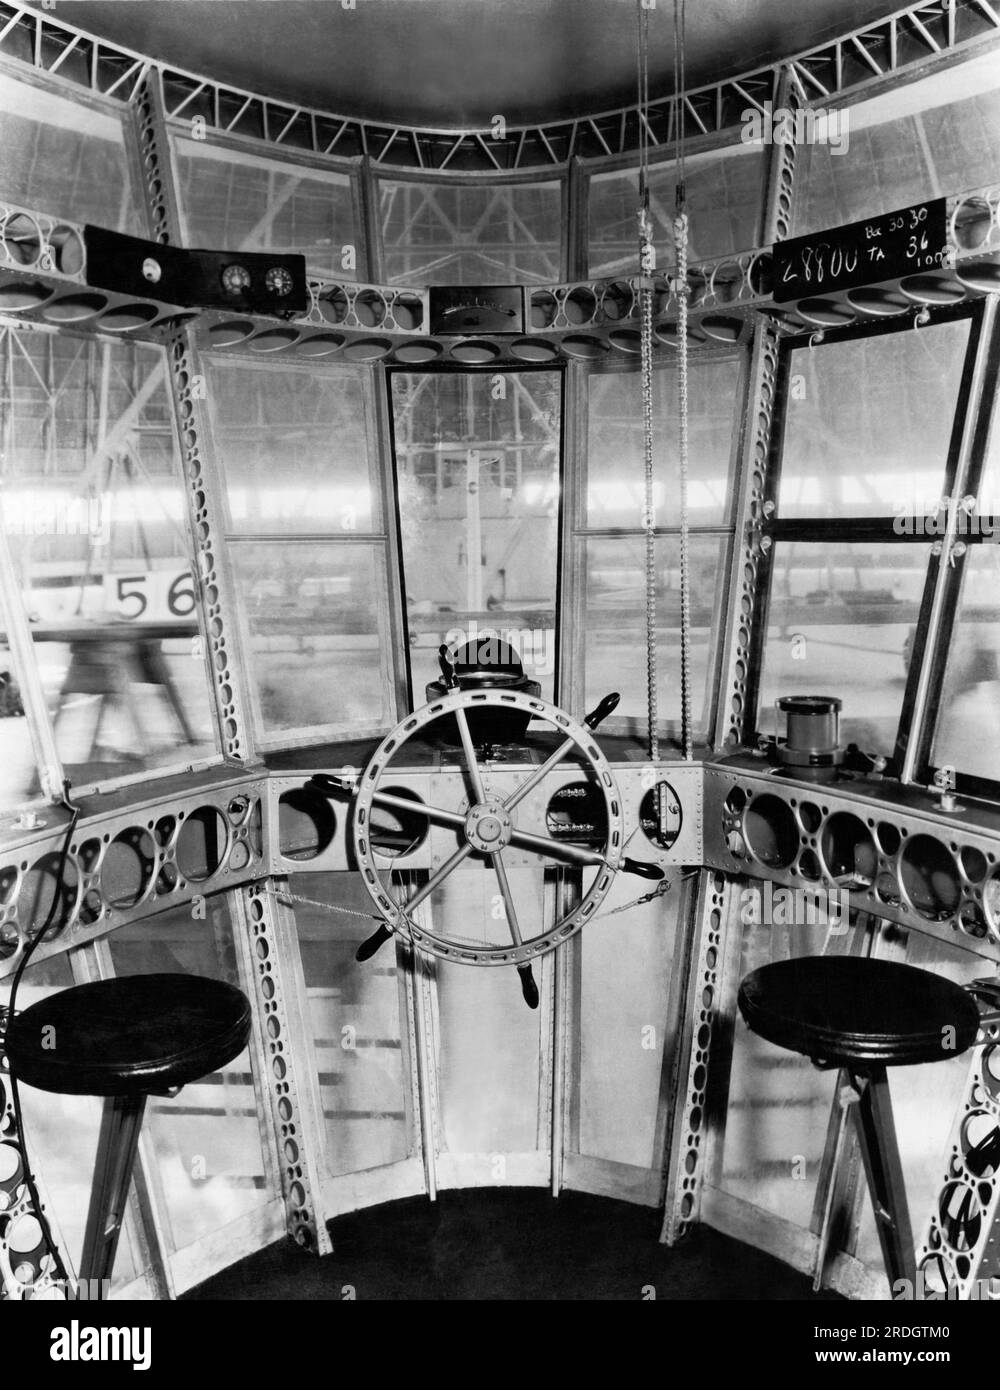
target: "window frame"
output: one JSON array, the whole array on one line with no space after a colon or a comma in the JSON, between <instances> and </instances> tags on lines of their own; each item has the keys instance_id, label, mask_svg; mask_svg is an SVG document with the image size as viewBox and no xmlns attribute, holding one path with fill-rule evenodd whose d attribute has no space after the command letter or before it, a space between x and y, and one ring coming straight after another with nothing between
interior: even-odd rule
<instances>
[{"instance_id":1,"label":"window frame","mask_svg":"<svg viewBox=\"0 0 1000 1390\"><path fill-rule=\"evenodd\" d=\"M929 309L930 322L919 328L906 311L871 322L824 330L818 343L815 329L786 335L780 342L774 413L758 539L762 544L762 563L758 566L755 612L749 661L747 703L754 711L754 740L761 741L771 736L763 726L760 698L775 569L772 558L778 541L812 544L845 543L926 544L927 564L892 753L886 757L885 774L898 779L916 714L918 680L930 646L935 650L931 672L931 693L938 699L944 673L944 657L951 635L951 620L942 614L935 633L930 632L937 576L943 557L933 555L935 536L900 534L891 516L820 518L808 516L782 519L778 513L778 497L784 451L793 355L804 348L821 352L825 346L909 332L928 332L935 325L968 319L970 323L942 475L942 496L951 496L956 482L972 399L974 368L983 332L983 302L969 301ZM925 757L920 770L927 771Z\"/></svg>"}]
</instances>

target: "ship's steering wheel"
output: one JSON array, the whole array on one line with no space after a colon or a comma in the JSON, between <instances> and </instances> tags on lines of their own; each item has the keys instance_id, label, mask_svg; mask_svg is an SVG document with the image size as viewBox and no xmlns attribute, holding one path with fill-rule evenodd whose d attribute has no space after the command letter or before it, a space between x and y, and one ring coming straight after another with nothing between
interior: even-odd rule
<instances>
[{"instance_id":1,"label":"ship's steering wheel","mask_svg":"<svg viewBox=\"0 0 1000 1390\"><path fill-rule=\"evenodd\" d=\"M613 774L593 735L593 730L618 705L619 695L610 695L581 723L547 701L510 689L455 690L404 719L383 741L360 776L353 808L353 840L359 871L383 923L359 949L358 960L368 959L394 932L414 947L443 959L475 965L516 965L526 1001L535 1008L539 999L529 962L573 936L594 914L620 869L654 879L662 878L660 867L624 859L622 802ZM509 940L498 943L451 937L413 919L416 909L470 856L488 859L496 875ZM392 896L384 879L392 864L373 844L373 808L380 808L409 817L417 816L456 833L457 848L401 903ZM517 912L505 858L508 849L530 852L557 864L597 870L584 895L551 926L538 931ZM567 758L603 800L604 815L594 829L600 846L568 842L524 828L531 819L529 797ZM435 724L439 736L459 733L467 798L462 805L447 807L410 799L385 789L391 771L403 765L400 755L413 737L435 737ZM515 784L509 767L482 733L494 720L519 716L525 729L529 721L544 728L543 741L552 750ZM525 764L525 749L519 747L513 757L519 769ZM505 784L500 792L491 787L499 772Z\"/></svg>"}]
</instances>

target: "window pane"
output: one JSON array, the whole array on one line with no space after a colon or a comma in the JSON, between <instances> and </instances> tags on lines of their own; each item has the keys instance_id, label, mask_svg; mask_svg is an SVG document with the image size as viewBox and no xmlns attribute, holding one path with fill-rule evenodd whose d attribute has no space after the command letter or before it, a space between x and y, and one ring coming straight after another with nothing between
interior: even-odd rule
<instances>
[{"instance_id":1,"label":"window pane","mask_svg":"<svg viewBox=\"0 0 1000 1390\"><path fill-rule=\"evenodd\" d=\"M790 353L786 414L778 497L778 516L827 518L861 516L923 517L944 492L945 469L970 325L965 319L909 331L831 343L812 349L802 347Z\"/></svg>"},{"instance_id":2,"label":"window pane","mask_svg":"<svg viewBox=\"0 0 1000 1390\"><path fill-rule=\"evenodd\" d=\"M757 245L763 182L764 163L762 154L746 144L723 153L686 161L686 182L689 201L689 263L693 263L731 252L751 249ZM618 273L636 274L638 261L638 239L636 217L638 175L635 170L593 175L589 187L589 275L603 277ZM650 202L659 267L663 270L673 262L676 170L672 164L650 170Z\"/></svg>"},{"instance_id":3,"label":"window pane","mask_svg":"<svg viewBox=\"0 0 1000 1390\"><path fill-rule=\"evenodd\" d=\"M42 679L54 718L58 751L75 784L188 761L214 752L211 699L195 611L184 495L163 352L154 346L10 330L0 337L0 401L5 418L4 519Z\"/></svg>"},{"instance_id":4,"label":"window pane","mask_svg":"<svg viewBox=\"0 0 1000 1390\"><path fill-rule=\"evenodd\" d=\"M586 525L638 529L644 524L644 438L641 376L637 373L590 374L588 385L588 474L586 496ZM739 360L731 358L691 362L689 374L689 515L694 525L718 525L728 520L733 426L738 414ZM680 475L678 437L677 371L673 366L659 368L654 375L654 506L658 526L679 526Z\"/></svg>"},{"instance_id":5,"label":"window pane","mask_svg":"<svg viewBox=\"0 0 1000 1390\"><path fill-rule=\"evenodd\" d=\"M476 968L438 960L434 966L437 983L438 1076L442 1148L449 1153L484 1154L534 1152L538 1147L538 1080L541 1055L540 1014L523 1007L520 979L512 968ZM431 918L435 932L453 941L509 943L508 924L495 914L496 876L487 865L459 869L431 896ZM507 874L517 914L526 937L537 934L543 928L543 872L540 867L511 865ZM542 965L536 960L533 969L536 982L540 982Z\"/></svg>"},{"instance_id":6,"label":"window pane","mask_svg":"<svg viewBox=\"0 0 1000 1390\"><path fill-rule=\"evenodd\" d=\"M785 695L818 694L839 696L843 701L840 722L842 742L855 741L865 752L892 754L929 556L927 544L817 544L778 542L775 546L758 715L758 726L765 735L775 731L775 700ZM777 732L784 737L784 716L778 716Z\"/></svg>"},{"instance_id":7,"label":"window pane","mask_svg":"<svg viewBox=\"0 0 1000 1390\"><path fill-rule=\"evenodd\" d=\"M805 144L798 149L795 177L796 199L794 235L800 235L906 207L934 195L956 194L1000 180L1000 95L995 54L964 64L961 70L962 99L953 101L955 76L949 72L902 89L891 97L848 107L848 148L838 148L838 142ZM905 102L908 114L897 114Z\"/></svg>"},{"instance_id":8,"label":"window pane","mask_svg":"<svg viewBox=\"0 0 1000 1390\"><path fill-rule=\"evenodd\" d=\"M394 723L387 609L388 586L382 548L373 544L296 544L232 542L231 550L237 590L250 636L249 662L258 705L258 726L264 737L321 730L340 731L380 729Z\"/></svg>"},{"instance_id":9,"label":"window pane","mask_svg":"<svg viewBox=\"0 0 1000 1390\"><path fill-rule=\"evenodd\" d=\"M830 1111L836 1092L836 1071L818 1069L807 1057L775 1046L747 1028L740 1014L736 1013L720 1187L727 1193L808 1230L816 1194L815 1177L820 1171L828 1130ZM828 925L799 922L793 928L757 924L744 928L731 918L730 931L743 931L738 978L771 961L822 954L829 931ZM832 945L835 953L845 935Z\"/></svg>"},{"instance_id":10,"label":"window pane","mask_svg":"<svg viewBox=\"0 0 1000 1390\"><path fill-rule=\"evenodd\" d=\"M650 1020L666 1020L680 897L677 887L653 909L641 907L611 916L603 916L635 900L634 882L621 874L593 921L585 926L576 947L580 960L580 1038L578 1068L578 1132L570 1139L577 1153L643 1168L660 1167L657 1134L658 1107L664 1051L670 1044L661 1025L648 1033ZM608 1047L609 1037L621 1039L621 1046Z\"/></svg>"},{"instance_id":11,"label":"window pane","mask_svg":"<svg viewBox=\"0 0 1000 1390\"><path fill-rule=\"evenodd\" d=\"M930 762L936 767L950 765L959 772L1000 781L1000 743L995 735L1000 727L1000 551L995 544L971 545L963 563L962 589L947 666L941 708Z\"/></svg>"},{"instance_id":12,"label":"window pane","mask_svg":"<svg viewBox=\"0 0 1000 1390\"><path fill-rule=\"evenodd\" d=\"M585 543L586 607L581 659L585 670L585 708L591 709L612 690L623 694L615 715L646 721L645 542L644 536L605 539L589 538ZM713 632L718 631L718 612L725 588L724 580L729 541L714 537L692 537L690 546L691 602L691 712L694 733L703 735L710 712L714 657ZM657 658L660 683L658 695L659 717L679 729L681 714L680 663L680 549L677 537L656 538L657 591Z\"/></svg>"},{"instance_id":13,"label":"window pane","mask_svg":"<svg viewBox=\"0 0 1000 1390\"><path fill-rule=\"evenodd\" d=\"M151 1138L161 1185L168 1249L183 1249L270 1200L265 1174L249 1047L221 1069L185 1087L175 1099L150 1096L143 1129ZM117 976L161 973L198 975L240 986L231 918L225 895L214 895L204 901L205 920L193 918L190 905L181 905L143 921L124 926L109 935L108 941Z\"/></svg>"},{"instance_id":14,"label":"window pane","mask_svg":"<svg viewBox=\"0 0 1000 1390\"><path fill-rule=\"evenodd\" d=\"M4 198L31 210L141 236L146 234L140 199L132 188L121 116L93 107L82 99L70 99L0 73L0 139Z\"/></svg>"},{"instance_id":15,"label":"window pane","mask_svg":"<svg viewBox=\"0 0 1000 1390\"><path fill-rule=\"evenodd\" d=\"M393 374L392 384L397 472L414 701L423 705L424 685L440 677L436 651L442 642L458 645L481 634L498 634L519 651L526 675L542 684L542 697L552 699L555 652L555 610L559 491L560 377L553 372L489 374Z\"/></svg>"},{"instance_id":16,"label":"window pane","mask_svg":"<svg viewBox=\"0 0 1000 1390\"><path fill-rule=\"evenodd\" d=\"M296 925L309 1001L309 1014L317 1060L326 1136L325 1172L333 1176L365 1170L405 1159L410 1149L411 1128L407 1107L408 1074L400 1015L399 981L394 946L388 943L374 959L361 966L355 962L356 949L374 930L375 922L299 903L295 906ZM358 874L292 875L293 894L363 913L371 911L371 902Z\"/></svg>"},{"instance_id":17,"label":"window pane","mask_svg":"<svg viewBox=\"0 0 1000 1390\"><path fill-rule=\"evenodd\" d=\"M235 533L365 532L375 529L377 505L369 480L369 454L362 373L358 371L286 366L266 366L223 358L206 360L215 449L224 467L230 524Z\"/></svg>"},{"instance_id":18,"label":"window pane","mask_svg":"<svg viewBox=\"0 0 1000 1390\"><path fill-rule=\"evenodd\" d=\"M389 284L408 283L420 285L508 284L514 282L555 283L562 279L562 196L560 182L464 186L381 180L379 186L385 281Z\"/></svg>"},{"instance_id":19,"label":"window pane","mask_svg":"<svg viewBox=\"0 0 1000 1390\"><path fill-rule=\"evenodd\" d=\"M24 676L15 660L6 629L7 621L3 606L0 602L0 754L4 775L0 780L0 809L6 810L42 796L41 785L37 775L34 748L23 696ZM18 602L18 595L10 595L5 601Z\"/></svg>"},{"instance_id":20,"label":"window pane","mask_svg":"<svg viewBox=\"0 0 1000 1390\"><path fill-rule=\"evenodd\" d=\"M354 281L357 271L344 268L343 247L357 246L350 179L347 174L261 158L244 149L232 150L178 137L174 143L185 244L201 248L283 252L303 255L311 272Z\"/></svg>"}]
</instances>

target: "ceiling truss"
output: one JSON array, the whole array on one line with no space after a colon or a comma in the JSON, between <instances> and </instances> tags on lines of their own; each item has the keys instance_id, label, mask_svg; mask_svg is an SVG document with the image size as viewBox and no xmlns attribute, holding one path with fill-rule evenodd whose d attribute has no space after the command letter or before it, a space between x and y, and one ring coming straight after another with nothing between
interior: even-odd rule
<instances>
[{"instance_id":1,"label":"ceiling truss","mask_svg":"<svg viewBox=\"0 0 1000 1390\"><path fill-rule=\"evenodd\" d=\"M533 170L563 165L572 158L609 157L628 153L638 145L640 115L636 105L575 119L511 128L495 137L493 131L432 129L365 121L275 101L166 65L82 32L50 15L7 0L0 0L0 53L75 82L103 96L127 101L152 66L162 74L167 118L194 122L197 118L215 130L323 156L366 157L379 166L464 173ZM788 60L735 79L727 79L686 93L680 107L684 139L712 136L737 125L747 109L775 99L782 67L787 65L807 101L829 100L860 84L903 71L1000 32L1000 0L926 0ZM676 103L668 96L650 104L645 121L651 147L669 149L675 138Z\"/></svg>"}]
</instances>

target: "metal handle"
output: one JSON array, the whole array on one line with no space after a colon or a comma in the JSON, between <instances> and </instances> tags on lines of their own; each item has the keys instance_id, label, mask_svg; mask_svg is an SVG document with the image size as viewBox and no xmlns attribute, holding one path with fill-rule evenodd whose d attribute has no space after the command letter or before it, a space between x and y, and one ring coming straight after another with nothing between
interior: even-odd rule
<instances>
[{"instance_id":1,"label":"metal handle","mask_svg":"<svg viewBox=\"0 0 1000 1390\"><path fill-rule=\"evenodd\" d=\"M618 707L621 697L620 692L613 692L604 697L596 708L584 718L583 723L593 731Z\"/></svg>"}]
</instances>

